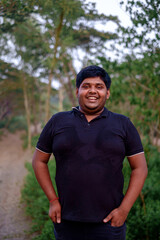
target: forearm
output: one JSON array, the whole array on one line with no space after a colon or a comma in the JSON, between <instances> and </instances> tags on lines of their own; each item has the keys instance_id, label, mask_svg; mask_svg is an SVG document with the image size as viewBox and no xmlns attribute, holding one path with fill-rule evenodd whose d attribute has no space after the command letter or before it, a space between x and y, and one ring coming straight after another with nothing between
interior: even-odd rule
<instances>
[{"instance_id":1,"label":"forearm","mask_svg":"<svg viewBox=\"0 0 160 240\"><path fill-rule=\"evenodd\" d=\"M48 162L51 154L45 153L36 149L34 154L33 157L32 164L37 180L47 197L50 202L49 215L49 216L53 222L58 223L62 222L61 221L61 206L57 198L56 193L52 184L48 167ZM50 201L53 200L55 201Z\"/></svg>"},{"instance_id":2,"label":"forearm","mask_svg":"<svg viewBox=\"0 0 160 240\"><path fill-rule=\"evenodd\" d=\"M136 169L132 170L129 185L127 191L122 202L120 206L124 211L129 212L132 207L134 203L138 197L143 187L145 179L146 179L147 173L147 168L145 169Z\"/></svg>"},{"instance_id":3,"label":"forearm","mask_svg":"<svg viewBox=\"0 0 160 240\"><path fill-rule=\"evenodd\" d=\"M38 182L46 195L49 200L55 199L57 197L51 180L49 171L47 163L43 162L38 162L37 160L37 162L33 160L33 163L32 164L35 174L36 177Z\"/></svg>"},{"instance_id":4,"label":"forearm","mask_svg":"<svg viewBox=\"0 0 160 240\"><path fill-rule=\"evenodd\" d=\"M147 175L147 168L145 169L136 169L132 170L132 171L128 188L126 193L119 207L115 209L102 221L107 222L110 220L112 221L112 226L120 226L123 224L127 217L129 212L137 198L141 191L145 180Z\"/></svg>"}]
</instances>

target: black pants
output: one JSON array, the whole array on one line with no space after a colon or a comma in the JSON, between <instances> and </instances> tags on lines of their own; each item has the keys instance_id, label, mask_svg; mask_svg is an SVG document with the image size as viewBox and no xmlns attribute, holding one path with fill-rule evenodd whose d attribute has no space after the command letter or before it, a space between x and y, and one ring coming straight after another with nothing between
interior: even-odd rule
<instances>
[{"instance_id":1,"label":"black pants","mask_svg":"<svg viewBox=\"0 0 160 240\"><path fill-rule=\"evenodd\" d=\"M126 224L123 225L119 227L115 227L111 226L110 222L108 223L93 223L75 222L66 220L62 220L62 221L59 225L58 223L54 224L54 232L56 240L125 240L126 230Z\"/></svg>"}]
</instances>

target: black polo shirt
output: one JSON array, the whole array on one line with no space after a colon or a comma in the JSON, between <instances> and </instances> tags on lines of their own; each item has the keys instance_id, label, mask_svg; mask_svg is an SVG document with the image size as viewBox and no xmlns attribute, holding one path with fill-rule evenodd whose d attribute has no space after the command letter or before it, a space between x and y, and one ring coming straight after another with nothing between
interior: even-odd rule
<instances>
[{"instance_id":1,"label":"black polo shirt","mask_svg":"<svg viewBox=\"0 0 160 240\"><path fill-rule=\"evenodd\" d=\"M52 116L44 128L40 136L37 146L38 149L46 153L53 153L56 160L56 183L60 201L62 208L62 218L68 220L87 222L101 222L111 211L119 206L123 198L123 183L124 181L122 171L124 156L131 156L143 152L143 149L139 135L135 127L127 117L109 111L105 108L101 115L97 117L88 123L83 113L78 110L79 109L74 107L72 111L58 113Z\"/></svg>"}]
</instances>

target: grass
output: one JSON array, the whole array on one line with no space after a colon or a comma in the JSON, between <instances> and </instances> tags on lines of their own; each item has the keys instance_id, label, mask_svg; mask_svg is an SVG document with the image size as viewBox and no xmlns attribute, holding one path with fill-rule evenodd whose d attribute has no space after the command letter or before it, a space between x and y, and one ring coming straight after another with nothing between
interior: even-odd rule
<instances>
[{"instance_id":1,"label":"grass","mask_svg":"<svg viewBox=\"0 0 160 240\"><path fill-rule=\"evenodd\" d=\"M22 198L25 203L27 203L26 211L27 215L32 216L33 226L31 230L32 233L35 232L37 233L37 236L32 239L37 240L53 240L55 239L53 231L53 224L48 215L49 203L47 198L38 183L35 177L32 167L31 163L26 163L26 169L27 167L29 173L28 174L25 180L25 184L23 189L22 192ZM56 160L52 159L49 162L49 170L51 174L51 178L54 186L56 190L55 179L54 181L55 176L55 172L56 166L55 161Z\"/></svg>"}]
</instances>

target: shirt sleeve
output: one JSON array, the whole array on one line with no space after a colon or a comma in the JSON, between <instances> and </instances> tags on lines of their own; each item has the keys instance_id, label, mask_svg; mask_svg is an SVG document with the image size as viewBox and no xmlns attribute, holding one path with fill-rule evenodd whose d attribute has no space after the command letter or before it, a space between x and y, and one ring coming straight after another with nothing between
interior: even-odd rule
<instances>
[{"instance_id":1,"label":"shirt sleeve","mask_svg":"<svg viewBox=\"0 0 160 240\"><path fill-rule=\"evenodd\" d=\"M141 140L139 134L137 130L133 124L130 120L131 119L128 119L126 133L126 145L125 143L126 151L126 155L127 157L138 154L144 152Z\"/></svg>"},{"instance_id":2,"label":"shirt sleeve","mask_svg":"<svg viewBox=\"0 0 160 240\"><path fill-rule=\"evenodd\" d=\"M47 123L43 129L41 133L38 141L36 147L37 149L43 152L51 154L52 153L52 149L53 135L53 116Z\"/></svg>"}]
</instances>

